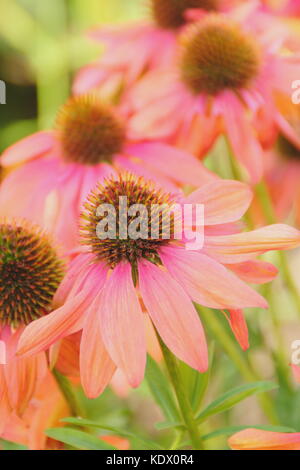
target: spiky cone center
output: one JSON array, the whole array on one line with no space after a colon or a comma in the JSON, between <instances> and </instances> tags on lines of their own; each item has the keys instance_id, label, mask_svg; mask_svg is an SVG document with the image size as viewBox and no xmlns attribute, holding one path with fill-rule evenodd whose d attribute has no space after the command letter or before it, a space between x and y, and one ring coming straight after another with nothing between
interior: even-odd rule
<instances>
[{"instance_id":1,"label":"spiky cone center","mask_svg":"<svg viewBox=\"0 0 300 470\"><path fill-rule=\"evenodd\" d=\"M151 183L147 182L141 177L125 174L116 179L112 178L97 186L95 190L91 192L85 204L85 209L82 215L81 234L83 243L87 244L98 260L105 262L109 267L113 268L122 261L129 261L134 268L139 259L144 258L156 264L160 264L159 253L159 248L168 244L174 239L174 215L172 211L174 201L171 195L156 188ZM105 238L109 229L105 222L112 216L111 222L116 221L116 229L111 238ZM134 240L130 235L130 228L137 220L138 216L139 222L136 227L142 234L140 238ZM136 204L142 205L148 213L142 211L136 212L133 216L130 210ZM106 212L99 211L99 207L103 208ZM102 204L109 205L107 208ZM156 227L155 233L152 228Z\"/></svg>"},{"instance_id":2,"label":"spiky cone center","mask_svg":"<svg viewBox=\"0 0 300 470\"><path fill-rule=\"evenodd\" d=\"M1 326L7 325L15 328L21 325L25 325L49 312L54 295L64 275L64 265L57 255L46 235L37 228L24 221L20 222L3 220L0 223L0 322Z\"/></svg>"},{"instance_id":3,"label":"spiky cone center","mask_svg":"<svg viewBox=\"0 0 300 470\"><path fill-rule=\"evenodd\" d=\"M200 8L207 11L212 11L217 10L219 0L151 0L152 14L157 25L164 29L175 29L185 24L186 22L185 16L185 12L189 9Z\"/></svg>"},{"instance_id":4,"label":"spiky cone center","mask_svg":"<svg viewBox=\"0 0 300 470\"><path fill-rule=\"evenodd\" d=\"M119 153L122 149L125 139L125 131L123 126L110 107L102 103L98 98L93 95L84 95L70 98L65 105L63 105L57 116L55 127L63 158L66 161L86 165L96 165L102 162L111 162L114 155Z\"/></svg>"},{"instance_id":5,"label":"spiky cone center","mask_svg":"<svg viewBox=\"0 0 300 470\"><path fill-rule=\"evenodd\" d=\"M261 61L259 48L254 38L242 31L239 25L232 23L227 20L216 15L211 15L207 19L193 26L186 38L181 59L181 77L183 81L194 94L204 93L210 95L215 95L227 89L238 92L238 90L250 87L252 82L258 75Z\"/></svg>"}]
</instances>

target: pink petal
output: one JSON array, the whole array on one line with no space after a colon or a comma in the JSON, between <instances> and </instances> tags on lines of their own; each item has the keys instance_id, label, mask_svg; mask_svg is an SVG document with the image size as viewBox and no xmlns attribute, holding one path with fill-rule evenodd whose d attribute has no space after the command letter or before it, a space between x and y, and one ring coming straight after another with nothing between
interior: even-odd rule
<instances>
[{"instance_id":1,"label":"pink petal","mask_svg":"<svg viewBox=\"0 0 300 470\"><path fill-rule=\"evenodd\" d=\"M251 255L273 250L278 250L291 249L300 245L300 232L296 229L287 225L281 224L275 224L248 232L244 232L237 234L227 235L215 237L206 237L205 243L206 243L205 249L214 256L220 257L229 264L244 261L251 257Z\"/></svg>"},{"instance_id":2,"label":"pink petal","mask_svg":"<svg viewBox=\"0 0 300 470\"><path fill-rule=\"evenodd\" d=\"M104 80L105 80L108 74L108 71L101 67L97 64L92 64L94 65L89 65L81 69L76 76L74 81L73 88L73 93L76 95L83 94L98 86Z\"/></svg>"},{"instance_id":3,"label":"pink petal","mask_svg":"<svg viewBox=\"0 0 300 470\"><path fill-rule=\"evenodd\" d=\"M100 308L100 312L101 332L103 337L103 341L109 354L114 362L125 374L129 383L133 387L137 387L143 379L146 361L146 346L145 331L143 315L132 280L131 267L130 263L120 263L113 271L103 290L103 295Z\"/></svg>"},{"instance_id":4,"label":"pink petal","mask_svg":"<svg viewBox=\"0 0 300 470\"><path fill-rule=\"evenodd\" d=\"M247 350L249 347L248 328L242 310L230 310L229 313L229 318L225 312L224 313L235 336L238 342L243 350Z\"/></svg>"},{"instance_id":5,"label":"pink petal","mask_svg":"<svg viewBox=\"0 0 300 470\"><path fill-rule=\"evenodd\" d=\"M295 364L291 364L291 366L293 373L294 378L297 383L300 383L300 366Z\"/></svg>"},{"instance_id":6,"label":"pink petal","mask_svg":"<svg viewBox=\"0 0 300 470\"><path fill-rule=\"evenodd\" d=\"M300 450L300 433L283 433L267 431L249 428L239 432L230 437L228 441L229 446L233 449L238 450Z\"/></svg>"},{"instance_id":7,"label":"pink petal","mask_svg":"<svg viewBox=\"0 0 300 470\"><path fill-rule=\"evenodd\" d=\"M145 260L139 263L139 282L142 299L153 322L163 340L168 347L175 355L195 369L203 372L207 370L208 364L207 349L205 335L200 320L190 299L178 282L167 273L148 261Z\"/></svg>"},{"instance_id":8,"label":"pink petal","mask_svg":"<svg viewBox=\"0 0 300 470\"><path fill-rule=\"evenodd\" d=\"M91 293L91 289L87 289L65 303L66 304L49 314L29 324L26 328L20 339L18 350L18 355L31 355L49 348L54 343L63 337L71 334L82 329L86 311L91 302L90 295Z\"/></svg>"},{"instance_id":9,"label":"pink petal","mask_svg":"<svg viewBox=\"0 0 300 470\"><path fill-rule=\"evenodd\" d=\"M97 297L91 307L84 324L80 346L80 370L81 382L86 395L90 398L96 398L102 393L110 381L116 369L115 365L109 356L106 350L100 333L100 329L98 312L99 308L98 303L100 299L101 302L101 294L98 301Z\"/></svg>"},{"instance_id":10,"label":"pink petal","mask_svg":"<svg viewBox=\"0 0 300 470\"><path fill-rule=\"evenodd\" d=\"M237 99L227 95L225 100L223 102L223 116L226 130L235 158L239 160L245 166L249 173L252 183L256 183L261 180L263 169L263 151L256 137L253 129L246 116L247 110L243 109L242 105L238 104Z\"/></svg>"},{"instance_id":11,"label":"pink petal","mask_svg":"<svg viewBox=\"0 0 300 470\"><path fill-rule=\"evenodd\" d=\"M197 190L193 192L190 196L186 198L186 202L192 204L204 204L204 215L205 225L214 225L232 222L240 219L247 210L251 202L253 195L251 190L247 185L237 181L223 180L218 180L209 183Z\"/></svg>"},{"instance_id":12,"label":"pink petal","mask_svg":"<svg viewBox=\"0 0 300 470\"><path fill-rule=\"evenodd\" d=\"M216 177L208 170L193 156L182 150L174 148L166 144L160 143L140 143L126 148L126 152L133 156L139 157L145 163L151 167L169 178L182 183L198 186L202 184L215 179Z\"/></svg>"},{"instance_id":13,"label":"pink petal","mask_svg":"<svg viewBox=\"0 0 300 470\"><path fill-rule=\"evenodd\" d=\"M263 284L271 281L278 275L278 270L273 264L259 260L252 260L241 263L228 265L228 268L232 270L235 274L243 280L250 283L257 284Z\"/></svg>"},{"instance_id":14,"label":"pink petal","mask_svg":"<svg viewBox=\"0 0 300 470\"><path fill-rule=\"evenodd\" d=\"M0 161L1 161L1 165L5 167L18 164L26 161L43 154L47 152L52 148L54 144L54 140L53 133L49 131L41 131L27 137L16 143L3 152Z\"/></svg>"},{"instance_id":15,"label":"pink petal","mask_svg":"<svg viewBox=\"0 0 300 470\"><path fill-rule=\"evenodd\" d=\"M45 205L45 201L49 193L57 185L57 176L59 173L58 160L42 158L30 162L10 173L3 182L0 189L0 215L5 216L25 217L38 223L43 224L44 220Z\"/></svg>"},{"instance_id":16,"label":"pink petal","mask_svg":"<svg viewBox=\"0 0 300 470\"><path fill-rule=\"evenodd\" d=\"M267 308L267 302L255 291L216 261L203 254L178 248L163 248L160 252L164 264L173 277L182 285L188 294L195 302L212 308L231 309L251 307L256 307Z\"/></svg>"}]
</instances>

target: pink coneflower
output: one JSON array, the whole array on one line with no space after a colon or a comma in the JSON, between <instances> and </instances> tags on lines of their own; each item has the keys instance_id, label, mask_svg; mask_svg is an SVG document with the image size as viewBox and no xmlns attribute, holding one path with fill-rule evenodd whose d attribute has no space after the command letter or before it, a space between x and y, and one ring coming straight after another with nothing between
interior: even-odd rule
<instances>
[{"instance_id":1,"label":"pink coneflower","mask_svg":"<svg viewBox=\"0 0 300 470\"><path fill-rule=\"evenodd\" d=\"M250 428L239 432L230 437L228 443L231 449L238 450L300 450L300 433L288 433L274 432Z\"/></svg>"},{"instance_id":2,"label":"pink coneflower","mask_svg":"<svg viewBox=\"0 0 300 470\"><path fill-rule=\"evenodd\" d=\"M146 71L168 66L175 60L178 52L178 36L188 22L188 13L194 9L198 9L198 14L222 10L234 2L228 0L148 0L150 19L125 26L103 26L89 33L91 38L106 45L105 53L98 61L83 68L76 77L73 89L77 95L100 87L102 92L110 94L120 90L124 85L128 86L135 82Z\"/></svg>"},{"instance_id":3,"label":"pink coneflower","mask_svg":"<svg viewBox=\"0 0 300 470\"><path fill-rule=\"evenodd\" d=\"M2 184L0 191L0 214L26 217L39 223L56 234L61 244L67 249L72 249L77 242L78 220L82 204L91 189L106 176L125 170L144 176L173 191L179 183L188 184L196 186L214 177L195 158L187 153L158 142L133 142L127 138L125 126L110 108L94 97L85 95L75 98L71 98L62 108L58 115L54 131L46 131L35 134L14 145L4 152L1 159L2 165L6 167L18 163L26 163L21 168L11 173Z\"/></svg>"},{"instance_id":4,"label":"pink coneflower","mask_svg":"<svg viewBox=\"0 0 300 470\"><path fill-rule=\"evenodd\" d=\"M45 375L38 385L29 403L28 403L21 416L17 415L15 412L11 412L7 418L0 433L1 438L24 445L30 450L57 450L62 448L62 444L54 440L47 437L45 430L49 428L63 426L61 419L70 416L71 411L54 378L50 372L46 371Z\"/></svg>"},{"instance_id":5,"label":"pink coneflower","mask_svg":"<svg viewBox=\"0 0 300 470\"><path fill-rule=\"evenodd\" d=\"M143 378L146 359L146 348L144 314L148 314L162 340L175 355L192 367L202 372L207 369L207 352L204 332L192 301L213 308L234 310L229 321L236 335L245 345L246 325L241 319L241 309L248 307L267 307L266 301L243 281L266 282L274 278L276 270L272 265L254 260L255 256L268 250L292 248L300 243L300 234L296 229L283 225L270 226L246 233L239 233L234 223L245 213L251 201L251 192L247 186L235 181L215 181L206 185L186 198L177 201L180 207L184 204L205 204L205 228L204 245L202 249L186 249L185 238L181 240L174 236L178 233L176 219L171 214L175 198L142 179L128 174L117 179L112 178L99 185L89 196L83 216L82 233L83 241L88 249L73 259L69 271L56 296L56 301L64 305L46 317L31 323L24 332L19 343L19 354L30 355L48 348L61 338L80 330L82 334L80 349L81 381L88 396L94 397L101 393L110 380L117 366L123 371L130 385L136 388ZM157 204L163 204L163 210L159 225L159 232L155 237L123 238L123 232L134 220L118 220L115 237L107 238L98 235L103 219L97 209L103 204L110 204L112 208L110 214L120 216L119 203L121 197L126 196L129 207L133 204L143 204L149 212ZM169 236L165 237L164 223L168 218L172 221ZM150 235L150 226L146 225L146 231Z\"/></svg>"},{"instance_id":6,"label":"pink coneflower","mask_svg":"<svg viewBox=\"0 0 300 470\"><path fill-rule=\"evenodd\" d=\"M300 107L295 105L290 100L282 106L284 112L286 123L271 149L267 151L265 159L265 178L274 206L278 220L283 221L287 219L287 217L292 215L297 226L300 226L300 189L299 185L300 175Z\"/></svg>"},{"instance_id":7,"label":"pink coneflower","mask_svg":"<svg viewBox=\"0 0 300 470\"><path fill-rule=\"evenodd\" d=\"M39 381L46 372L46 359L43 353L27 358L16 357L17 342L26 325L50 311L54 294L63 276L63 265L47 237L36 227L30 225L24 221L19 222L0 219L0 337L2 349L0 371L0 413L2 417L0 427L5 426L5 419L11 411L21 414L34 393Z\"/></svg>"},{"instance_id":8,"label":"pink coneflower","mask_svg":"<svg viewBox=\"0 0 300 470\"><path fill-rule=\"evenodd\" d=\"M202 157L222 132L227 136L236 157L247 170L253 182L257 182L261 178L263 169L263 155L261 147L257 140L256 122L265 133L273 132L276 124L285 125L276 105L274 93L279 91L290 95L292 82L297 76L300 61L292 56L284 56L280 54L286 33L277 20L250 5L236 10L229 15L215 14L208 15L202 20L190 26L189 31L183 36L181 57L176 67L153 73L149 72L134 88L129 97L131 107L135 110L130 123L132 136L144 135L149 138L159 138L169 139Z\"/></svg>"}]
</instances>

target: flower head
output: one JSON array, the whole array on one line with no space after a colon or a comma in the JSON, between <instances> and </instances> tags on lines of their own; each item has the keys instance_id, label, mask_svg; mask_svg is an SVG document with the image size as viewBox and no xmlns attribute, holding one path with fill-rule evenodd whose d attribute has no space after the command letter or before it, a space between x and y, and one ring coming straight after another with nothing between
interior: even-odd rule
<instances>
[{"instance_id":1,"label":"flower head","mask_svg":"<svg viewBox=\"0 0 300 470\"><path fill-rule=\"evenodd\" d=\"M64 273L62 262L58 257L47 236L42 233L40 229L31 226L25 221L21 222L11 221L3 219L0 223L0 321L1 327L9 326L15 328L21 325L25 325L48 312L55 293L63 277Z\"/></svg>"},{"instance_id":2,"label":"flower head","mask_svg":"<svg viewBox=\"0 0 300 470\"><path fill-rule=\"evenodd\" d=\"M286 121L275 98L279 93L290 97L291 84L297 74L296 70L299 66L299 56L283 54L283 48L290 32L276 19L252 5L245 5L228 14L210 13L184 31L181 37L181 52L176 64L171 64L164 70L149 72L136 84L127 96L128 105L133 111L129 122L130 134L134 139L141 135L151 138L164 138L203 158L219 136L223 134L227 137L234 154L248 174L249 180L254 183L259 181L263 174L264 153L259 139L261 135L276 135L276 129L285 127Z\"/></svg>"},{"instance_id":3,"label":"flower head","mask_svg":"<svg viewBox=\"0 0 300 470\"><path fill-rule=\"evenodd\" d=\"M241 310L247 307L267 307L265 300L245 282L266 283L275 277L277 270L270 264L252 259L258 254L268 250L289 248L299 245L300 238L298 230L282 225L276 225L241 234L235 222L246 212L251 200L251 192L247 186L239 182L218 180L205 185L185 199L181 196L171 197L142 179L127 175L107 179L94 190L88 199L83 216L83 240L88 249L79 254L72 260L68 274L57 292L56 299L62 306L51 314L30 324L26 329L19 343L19 354L31 355L47 348L62 338L82 329L80 348L80 370L82 384L88 396L95 397L106 387L117 367L123 371L130 385L136 387L143 378L146 360L145 315L149 315L159 335L176 356L200 372L207 369L207 354L205 336L193 301L209 307L229 310L228 321L243 348L247 348L247 330ZM186 250L192 227L202 230L193 218L187 219L184 207L202 203L205 211L204 244ZM173 208L174 201L183 214L184 229L180 231L177 225L177 215L173 220L176 230L170 230L167 237L161 225ZM157 209L157 203L163 203L155 237L150 239L147 212L150 205ZM125 212L130 217L120 218L120 197L126 197ZM128 233L135 235L128 240Z\"/></svg>"},{"instance_id":4,"label":"flower head","mask_svg":"<svg viewBox=\"0 0 300 470\"><path fill-rule=\"evenodd\" d=\"M0 215L26 217L44 226L58 237L59 243L69 250L78 244L78 223L83 201L98 181L102 181L107 175L115 175L125 170L151 179L159 186L175 192L180 184L196 185L215 178L197 159L185 152L159 142L133 141L129 138L124 118L117 116L116 111L93 95L82 95L69 99L59 112L53 131L41 132L28 137L6 150L1 158L2 164L7 167L20 163L26 163L8 175L0 189Z\"/></svg>"},{"instance_id":5,"label":"flower head","mask_svg":"<svg viewBox=\"0 0 300 470\"><path fill-rule=\"evenodd\" d=\"M37 227L24 220L0 219L0 336L1 344L5 344L5 363L0 366L0 412L6 416L11 412L22 414L40 382L46 372L46 359L43 353L35 355L27 359L16 357L17 344L24 327L33 320L47 315L53 307L53 298L64 274L64 266L49 238Z\"/></svg>"}]
</instances>

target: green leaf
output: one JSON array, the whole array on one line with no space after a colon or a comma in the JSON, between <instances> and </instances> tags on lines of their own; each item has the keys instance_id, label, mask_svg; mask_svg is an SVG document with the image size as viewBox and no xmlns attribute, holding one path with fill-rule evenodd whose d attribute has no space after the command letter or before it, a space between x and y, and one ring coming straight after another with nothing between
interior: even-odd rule
<instances>
[{"instance_id":1,"label":"green leaf","mask_svg":"<svg viewBox=\"0 0 300 470\"><path fill-rule=\"evenodd\" d=\"M164 430L174 428L181 429L185 429L185 425L183 423L179 422L164 421L155 424L156 429L160 430Z\"/></svg>"},{"instance_id":2,"label":"green leaf","mask_svg":"<svg viewBox=\"0 0 300 470\"><path fill-rule=\"evenodd\" d=\"M84 450L115 450L116 448L109 444L103 441L96 436L75 429L69 428L52 428L46 430L45 433L47 436L54 439L76 448Z\"/></svg>"},{"instance_id":3,"label":"green leaf","mask_svg":"<svg viewBox=\"0 0 300 470\"><path fill-rule=\"evenodd\" d=\"M91 427L111 432L117 435L130 439L134 439L139 442L147 449L158 450L164 449L158 444L153 441L146 439L142 438L136 434L114 427L100 424L96 422L90 420L79 418L69 417L61 420L62 421L70 424L74 424L78 426Z\"/></svg>"},{"instance_id":4,"label":"green leaf","mask_svg":"<svg viewBox=\"0 0 300 470\"><path fill-rule=\"evenodd\" d=\"M198 422L202 422L211 416L216 414L221 413L231 408L238 403L242 401L248 397L258 393L260 393L272 390L279 386L271 382L262 381L260 382L256 382L237 387L227 392L220 397L216 400L210 403L196 418Z\"/></svg>"},{"instance_id":5,"label":"green leaf","mask_svg":"<svg viewBox=\"0 0 300 470\"><path fill-rule=\"evenodd\" d=\"M170 421L180 421L180 416L177 409L172 390L168 381L158 365L151 357L152 356L148 355L146 373L146 377L147 383L152 394L155 400L160 407L163 411L166 417Z\"/></svg>"},{"instance_id":6,"label":"green leaf","mask_svg":"<svg viewBox=\"0 0 300 470\"><path fill-rule=\"evenodd\" d=\"M268 431L279 432L297 432L293 429L288 427L281 426L265 425L243 425L239 426L233 426L222 428L208 434L202 436L202 440L207 440L215 438L224 435L231 435L235 433L245 429L252 428Z\"/></svg>"},{"instance_id":7,"label":"green leaf","mask_svg":"<svg viewBox=\"0 0 300 470\"><path fill-rule=\"evenodd\" d=\"M28 450L28 448L24 445L2 439L0 439L0 449L3 450Z\"/></svg>"}]
</instances>

